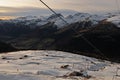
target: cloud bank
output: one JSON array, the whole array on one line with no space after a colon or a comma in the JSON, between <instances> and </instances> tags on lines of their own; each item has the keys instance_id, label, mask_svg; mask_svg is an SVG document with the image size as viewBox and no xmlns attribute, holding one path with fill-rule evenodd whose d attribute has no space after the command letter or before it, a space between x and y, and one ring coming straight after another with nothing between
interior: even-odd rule
<instances>
[{"instance_id":1,"label":"cloud bank","mask_svg":"<svg viewBox=\"0 0 120 80\"><path fill-rule=\"evenodd\" d=\"M47 9L32 7L19 8L9 7L0 7L0 9L4 10L5 11L1 11L0 14L1 18L3 16L29 16L27 15L31 16L29 15L38 16L47 16L53 14L52 12ZM59 9L61 10L56 9L55 11L58 13L60 13L64 15L65 16L70 14L74 14L78 12L76 11L70 10L64 9L66 10L63 9Z\"/></svg>"},{"instance_id":2,"label":"cloud bank","mask_svg":"<svg viewBox=\"0 0 120 80\"><path fill-rule=\"evenodd\" d=\"M116 4L115 0L42 0L44 1L52 8L56 10L56 12L61 13L64 15L67 15L72 14L78 12L95 13L96 13L115 12L118 10ZM21 0L0 0L0 17L5 16L26 16L31 15L42 16L46 16L52 14L39 0L23 0L25 1ZM119 0L118 2L120 2Z\"/></svg>"},{"instance_id":3,"label":"cloud bank","mask_svg":"<svg viewBox=\"0 0 120 80\"><path fill-rule=\"evenodd\" d=\"M92 12L105 11L103 12L107 11L111 11L118 10L115 8L117 8L116 4L116 0L42 0L49 5L51 7L55 9L66 9L78 11L83 12ZM25 1L21 0L0 0L0 6L16 7L26 7L24 6L28 7L32 7L47 8L38 0L23 0ZM118 0L118 3L120 3L120 1Z\"/></svg>"}]
</instances>

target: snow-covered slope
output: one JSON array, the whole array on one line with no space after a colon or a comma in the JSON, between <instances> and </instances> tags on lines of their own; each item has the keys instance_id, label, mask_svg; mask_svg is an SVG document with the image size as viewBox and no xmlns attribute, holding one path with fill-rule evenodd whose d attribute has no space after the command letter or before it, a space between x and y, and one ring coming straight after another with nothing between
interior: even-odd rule
<instances>
[{"instance_id":1,"label":"snow-covered slope","mask_svg":"<svg viewBox=\"0 0 120 80\"><path fill-rule=\"evenodd\" d=\"M118 65L120 68L120 64L111 64L110 62L106 61L104 61L93 58L83 56L69 53L65 52L55 51L20 51L18 52L13 52L5 54L0 54L0 80L84 80L112 80L113 76L116 75L116 69ZM118 77L117 76L118 80L120 79L119 77ZM92 76L90 77L88 79L88 76ZM118 74L119 76L119 73Z\"/></svg>"},{"instance_id":2,"label":"snow-covered slope","mask_svg":"<svg viewBox=\"0 0 120 80\"><path fill-rule=\"evenodd\" d=\"M118 26L119 28L120 26L120 15L116 15L118 16L114 16L112 17L107 19L107 21L111 22Z\"/></svg>"},{"instance_id":3,"label":"snow-covered slope","mask_svg":"<svg viewBox=\"0 0 120 80\"><path fill-rule=\"evenodd\" d=\"M70 15L64 18L64 20L68 22L70 24L78 22L82 22L85 21L83 22L91 21L93 25L97 24L98 22L107 18L107 16L93 15L86 13L77 13L73 15ZM54 23L59 27L61 27L65 25L65 24L62 20L58 20ZM62 25L61 26L61 24L62 24Z\"/></svg>"}]
</instances>

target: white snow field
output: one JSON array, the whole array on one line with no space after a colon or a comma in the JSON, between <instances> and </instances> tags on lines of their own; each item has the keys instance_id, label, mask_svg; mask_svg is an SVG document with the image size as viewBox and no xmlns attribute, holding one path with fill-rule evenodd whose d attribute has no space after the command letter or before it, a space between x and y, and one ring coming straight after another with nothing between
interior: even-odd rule
<instances>
[{"instance_id":1,"label":"white snow field","mask_svg":"<svg viewBox=\"0 0 120 80\"><path fill-rule=\"evenodd\" d=\"M75 54L65 52L57 51L19 51L17 52L13 52L0 54L0 80L120 80L119 73L120 75L120 71L116 69L119 67L120 67L120 64L114 63L114 64L108 61L99 60L94 58L87 57ZM76 75L73 74L76 74L72 72L81 72ZM117 74L119 76L114 76ZM89 79L88 77L89 75Z\"/></svg>"}]
</instances>

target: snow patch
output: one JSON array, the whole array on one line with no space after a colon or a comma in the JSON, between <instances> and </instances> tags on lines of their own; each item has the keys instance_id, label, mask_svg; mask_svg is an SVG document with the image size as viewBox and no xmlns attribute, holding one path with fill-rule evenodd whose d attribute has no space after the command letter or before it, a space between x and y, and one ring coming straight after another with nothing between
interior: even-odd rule
<instances>
[{"instance_id":1,"label":"snow patch","mask_svg":"<svg viewBox=\"0 0 120 80\"><path fill-rule=\"evenodd\" d=\"M102 77L104 80L108 80L112 79L113 75L116 75L116 66L120 66L120 64L111 64L110 62L106 61L101 61L97 59L88 57L75 54L65 52L55 51L19 51L17 52L12 52L5 54L0 54L0 79L3 80L39 80L75 80L78 78L78 80L81 78L85 79L84 78L89 75L91 76L89 80L95 80L92 78L96 78L96 80L101 80ZM74 72L76 72L75 75L78 74L80 75L81 73L78 73L79 72L81 72L82 70L82 72L82 76L70 76L64 77L64 75ZM67 68L61 68L61 66L65 67ZM5 58L3 60L3 56L7 58ZM20 58L23 57L25 58ZM67 66L68 65L70 66Z\"/></svg>"},{"instance_id":2,"label":"snow patch","mask_svg":"<svg viewBox=\"0 0 120 80\"><path fill-rule=\"evenodd\" d=\"M120 28L120 15L118 15L107 19L107 21L114 23L116 25L118 25L116 26Z\"/></svg>"}]
</instances>

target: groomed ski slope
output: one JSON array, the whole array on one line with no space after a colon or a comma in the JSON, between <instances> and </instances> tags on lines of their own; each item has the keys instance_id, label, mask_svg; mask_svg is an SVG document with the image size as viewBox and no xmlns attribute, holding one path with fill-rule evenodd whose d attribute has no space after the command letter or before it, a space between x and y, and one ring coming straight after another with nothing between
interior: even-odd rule
<instances>
[{"instance_id":1,"label":"groomed ski slope","mask_svg":"<svg viewBox=\"0 0 120 80\"><path fill-rule=\"evenodd\" d=\"M13 52L0 54L0 80L112 80L114 75L116 75L117 66L118 67L120 67L120 64L114 63L115 64L108 62L110 61L104 61L93 58L83 56L75 54L65 52L55 51L19 51L17 52ZM69 75L71 73L75 71L78 72L82 71L83 76L79 76ZM120 80L120 77L114 77L114 80ZM86 78L86 76L91 76L90 78ZM120 72L118 69L118 74L119 76Z\"/></svg>"}]
</instances>

